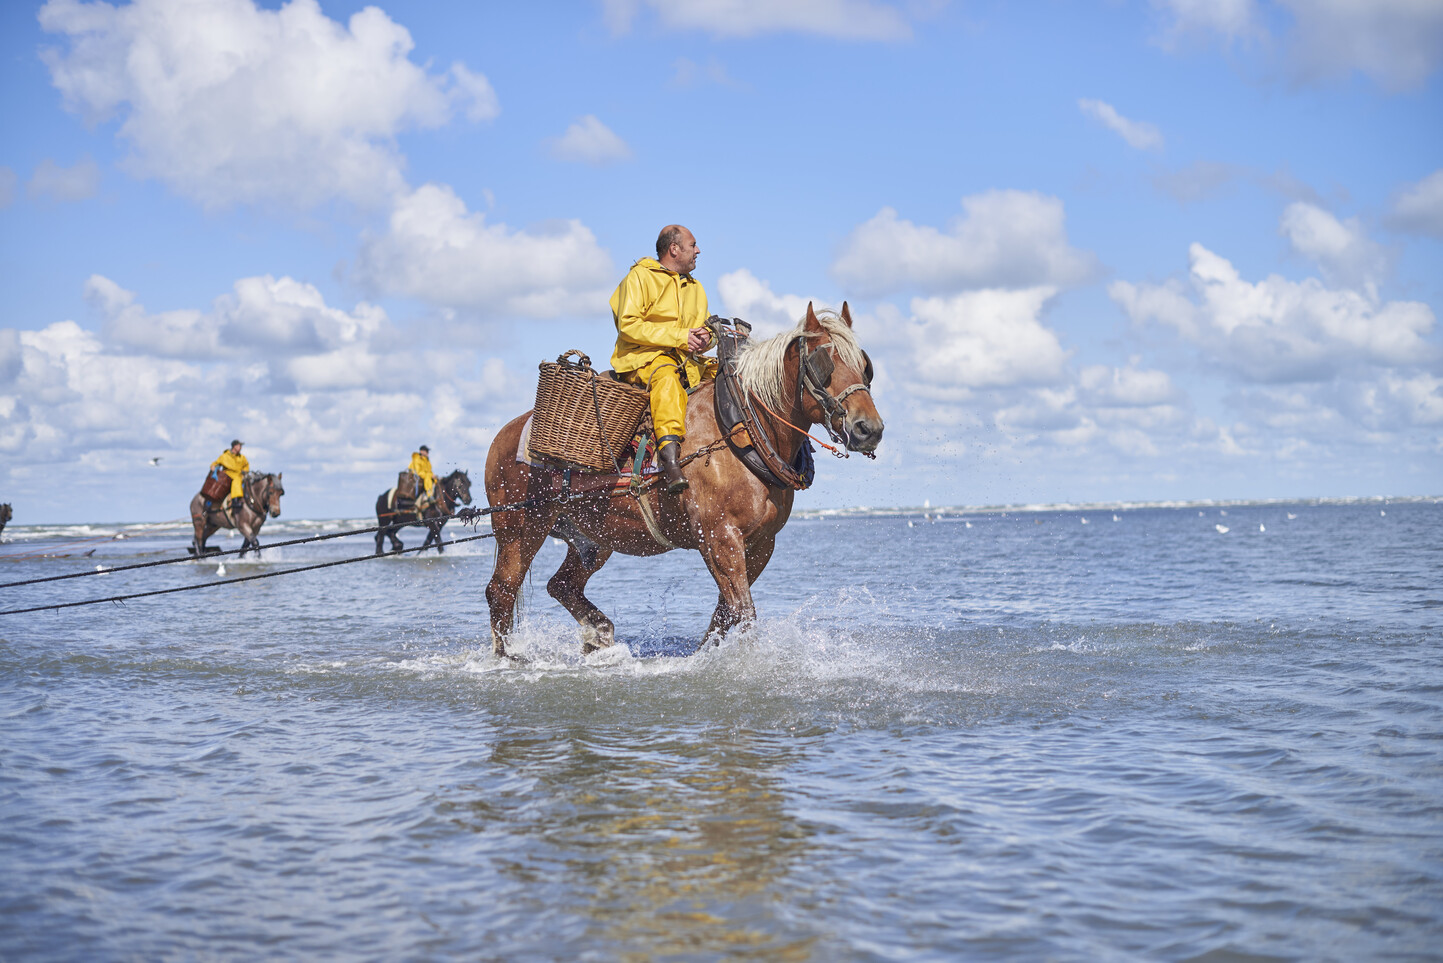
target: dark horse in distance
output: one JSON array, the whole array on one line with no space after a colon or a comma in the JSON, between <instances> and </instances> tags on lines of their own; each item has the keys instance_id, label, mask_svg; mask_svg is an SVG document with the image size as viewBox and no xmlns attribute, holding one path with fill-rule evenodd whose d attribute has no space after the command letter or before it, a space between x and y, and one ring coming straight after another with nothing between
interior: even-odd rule
<instances>
[{"instance_id":1,"label":"dark horse in distance","mask_svg":"<svg viewBox=\"0 0 1443 963\"><path fill-rule=\"evenodd\" d=\"M518 445L528 415L518 416L497 433L487 457L485 480L491 506L529 501L528 506L492 515L497 550L494 572L487 589L494 654L505 655L521 585L538 550L559 521L570 521L586 538L569 537L565 561L548 583L548 591L580 624L583 654L614 644L614 623L583 594L588 581L616 551L645 557L680 548L699 551L719 588L719 599L705 637L713 641L756 617L751 588L772 556L776 535L789 518L795 492L792 488L769 486L746 466L719 429L714 404L715 383L708 382L690 394L686 414L687 434L680 453L689 489L671 496L654 484L636 496L615 493L610 483L562 501L561 471L517 461ZM801 430L823 423L852 450L870 454L879 444L885 426L870 396L870 362L856 340L846 303L839 314L808 312L795 329L745 346L737 358L737 375L742 389L758 402L758 430L765 431L779 455L792 465L806 440ZM831 367L804 365L805 357L830 356Z\"/></svg>"},{"instance_id":2,"label":"dark horse in distance","mask_svg":"<svg viewBox=\"0 0 1443 963\"><path fill-rule=\"evenodd\" d=\"M419 513L415 510L414 501L403 502L398 495L392 502L389 492L384 492L377 498L376 511L378 526L375 542L375 554L382 554L384 540L389 537L392 550L400 552L405 546L396 534L400 529L412 525L425 525L429 531L420 551L434 544L438 553L445 551L440 536L446 522L455 511L458 504L470 505L472 501L470 479L466 471L456 470L437 481L435 500Z\"/></svg>"},{"instance_id":3,"label":"dark horse in distance","mask_svg":"<svg viewBox=\"0 0 1443 963\"><path fill-rule=\"evenodd\" d=\"M188 551L198 558L221 550L206 546L207 538L220 528L238 529L244 539L239 557L243 558L247 552L254 550L259 556L261 547L257 536L267 517L278 517L281 513L280 500L284 493L281 474L265 474L250 471L243 480L243 495L239 502L232 502L229 519L222 510L218 501L207 508L205 497L197 492L190 504L190 513L194 528L194 539Z\"/></svg>"},{"instance_id":4,"label":"dark horse in distance","mask_svg":"<svg viewBox=\"0 0 1443 963\"><path fill-rule=\"evenodd\" d=\"M12 506L8 503L4 503L0 505L0 532L3 532L6 525L13 517Z\"/></svg>"}]
</instances>

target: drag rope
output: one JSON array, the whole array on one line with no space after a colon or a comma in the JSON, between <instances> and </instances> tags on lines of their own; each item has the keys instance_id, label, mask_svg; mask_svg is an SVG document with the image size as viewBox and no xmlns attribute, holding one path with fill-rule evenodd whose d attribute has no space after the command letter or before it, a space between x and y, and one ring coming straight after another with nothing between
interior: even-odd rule
<instances>
[{"instance_id":1,"label":"drag rope","mask_svg":"<svg viewBox=\"0 0 1443 963\"><path fill-rule=\"evenodd\" d=\"M133 599L224 586L344 565L378 558L422 551L432 546L423 546L362 556L303 566L295 567L273 572L203 583L75 602L59 603L0 611L0 616L13 615L84 606L106 602L121 603ZM484 533L439 543L441 547L482 539L495 537L495 533Z\"/></svg>"},{"instance_id":2,"label":"drag rope","mask_svg":"<svg viewBox=\"0 0 1443 963\"><path fill-rule=\"evenodd\" d=\"M252 547L226 551L208 552L203 556L188 556L108 567L100 570L79 572L4 583L0 583L0 588L18 587L42 583L185 562L205 561L251 551L260 552ZM484 509L466 508L447 516L409 524L425 527L431 522L458 520L464 523L476 520L483 516L497 512L530 507L530 501ZM312 536L265 544L260 549L271 549L376 532L384 528L396 528L396 525L378 525L362 529Z\"/></svg>"}]
</instances>

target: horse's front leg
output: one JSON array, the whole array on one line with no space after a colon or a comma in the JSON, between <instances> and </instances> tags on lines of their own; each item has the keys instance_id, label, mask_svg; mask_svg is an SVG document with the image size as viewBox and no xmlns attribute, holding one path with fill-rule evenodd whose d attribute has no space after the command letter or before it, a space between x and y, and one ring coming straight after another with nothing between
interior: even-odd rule
<instances>
[{"instance_id":1,"label":"horse's front leg","mask_svg":"<svg viewBox=\"0 0 1443 963\"><path fill-rule=\"evenodd\" d=\"M444 539L442 536L445 521L434 524L431 530L431 537L435 542L438 554L444 554Z\"/></svg>"},{"instance_id":2,"label":"horse's front leg","mask_svg":"<svg viewBox=\"0 0 1443 963\"><path fill-rule=\"evenodd\" d=\"M507 655L505 642L512 630L520 587L535 556L549 535L560 509L553 505L536 510L513 510L493 516L493 529L496 533L497 550L493 573L485 592L488 604L493 638L493 653L500 658Z\"/></svg>"},{"instance_id":3,"label":"horse's front leg","mask_svg":"<svg viewBox=\"0 0 1443 963\"><path fill-rule=\"evenodd\" d=\"M719 599L705 638L715 645L732 628L755 620L755 610L751 594L745 543L739 530L727 524L705 534L700 549L706 564L718 586Z\"/></svg>"}]
</instances>

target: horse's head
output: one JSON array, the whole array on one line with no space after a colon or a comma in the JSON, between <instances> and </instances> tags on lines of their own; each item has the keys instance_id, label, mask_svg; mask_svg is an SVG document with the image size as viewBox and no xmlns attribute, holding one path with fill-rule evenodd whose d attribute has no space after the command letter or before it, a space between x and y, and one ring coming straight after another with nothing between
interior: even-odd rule
<instances>
[{"instance_id":1,"label":"horse's head","mask_svg":"<svg viewBox=\"0 0 1443 963\"><path fill-rule=\"evenodd\" d=\"M454 497L462 503L468 505L472 504L471 483L467 472L460 470L455 470L442 481L445 484Z\"/></svg>"},{"instance_id":2,"label":"horse's head","mask_svg":"<svg viewBox=\"0 0 1443 963\"><path fill-rule=\"evenodd\" d=\"M11 519L13 517L11 503L0 504L0 524L8 523Z\"/></svg>"},{"instance_id":3,"label":"horse's head","mask_svg":"<svg viewBox=\"0 0 1443 963\"><path fill-rule=\"evenodd\" d=\"M267 489L263 495L263 504L267 513L273 518L278 517L281 513L280 500L284 493L281 473L264 476L264 480L267 484Z\"/></svg>"},{"instance_id":4,"label":"horse's head","mask_svg":"<svg viewBox=\"0 0 1443 963\"><path fill-rule=\"evenodd\" d=\"M870 455L879 445L885 426L870 394L873 372L871 360L855 339L848 305L845 301L838 315L824 312L820 319L809 302L801 332L795 339L798 353L799 389L805 412L814 423L822 424L849 449Z\"/></svg>"}]
</instances>

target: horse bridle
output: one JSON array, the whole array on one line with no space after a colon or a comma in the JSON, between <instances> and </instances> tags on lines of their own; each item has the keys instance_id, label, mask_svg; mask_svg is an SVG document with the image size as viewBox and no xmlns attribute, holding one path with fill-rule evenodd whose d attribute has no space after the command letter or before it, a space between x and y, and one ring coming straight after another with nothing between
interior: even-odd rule
<instances>
[{"instance_id":1,"label":"horse bridle","mask_svg":"<svg viewBox=\"0 0 1443 963\"><path fill-rule=\"evenodd\" d=\"M260 517L266 517L269 513L269 509L262 503L259 507L251 500L256 486L248 484L244 486L243 503L255 514ZM277 493L279 497L284 495L284 489L281 487ZM265 478L270 476L262 475L261 478Z\"/></svg>"},{"instance_id":2,"label":"horse bridle","mask_svg":"<svg viewBox=\"0 0 1443 963\"><path fill-rule=\"evenodd\" d=\"M845 428L845 401L853 392L864 391L869 394L874 372L870 357L863 350L864 368L861 382L853 383L834 396L828 390L836 364L833 356L836 347L831 341L815 350L809 350L807 343L808 337L816 335L803 334L798 336L799 376L799 394L804 389L816 400L823 410L826 419L822 422L832 440L850 449L850 437ZM876 457L870 452L863 452L869 457Z\"/></svg>"}]
</instances>

